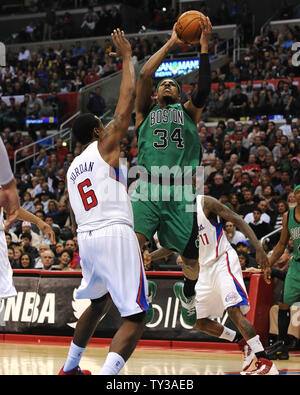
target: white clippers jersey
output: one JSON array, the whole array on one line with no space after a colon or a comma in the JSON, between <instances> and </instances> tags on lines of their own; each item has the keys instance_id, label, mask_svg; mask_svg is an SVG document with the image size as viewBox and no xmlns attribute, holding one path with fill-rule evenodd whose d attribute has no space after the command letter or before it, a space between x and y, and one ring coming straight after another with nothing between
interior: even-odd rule
<instances>
[{"instance_id":1,"label":"white clippers jersey","mask_svg":"<svg viewBox=\"0 0 300 395\"><path fill-rule=\"evenodd\" d=\"M197 195L197 218L198 228L199 250L199 265L205 265L210 264L214 262L223 254L227 251L231 250L232 247L223 231L222 224L220 223L215 223L208 220L203 211L203 202L204 195Z\"/></svg>"},{"instance_id":2,"label":"white clippers jersey","mask_svg":"<svg viewBox=\"0 0 300 395\"><path fill-rule=\"evenodd\" d=\"M88 146L81 154L74 159L67 173L67 181L70 203L73 210L78 227L77 232L93 231L113 224L126 224L133 227L133 217L131 203L127 191L127 181L120 168L114 168L107 164L102 158L98 149L97 140Z\"/></svg>"}]
</instances>

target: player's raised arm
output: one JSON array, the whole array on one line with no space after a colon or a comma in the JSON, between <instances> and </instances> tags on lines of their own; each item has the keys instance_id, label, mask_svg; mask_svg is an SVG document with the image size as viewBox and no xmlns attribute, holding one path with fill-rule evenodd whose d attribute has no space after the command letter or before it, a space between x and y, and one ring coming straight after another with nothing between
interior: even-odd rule
<instances>
[{"instance_id":1,"label":"player's raised arm","mask_svg":"<svg viewBox=\"0 0 300 395\"><path fill-rule=\"evenodd\" d=\"M130 122L131 116L134 106L136 83L135 78L135 71L132 56L132 49L130 43L126 38L124 32L119 29L115 29L111 35L113 43L116 49L116 56L120 57L123 61L122 72L122 79L120 89L119 99L115 110L113 120L104 128L104 137L103 142L106 149L110 150L115 148L126 133Z\"/></svg>"},{"instance_id":2,"label":"player's raised arm","mask_svg":"<svg viewBox=\"0 0 300 395\"><path fill-rule=\"evenodd\" d=\"M197 89L193 91L191 99L187 101L184 105L186 110L196 124L199 122L206 100L210 92L211 82L211 75L210 64L209 60L208 47L212 29L212 27L209 17L201 18L200 22L202 33L200 39L201 50L199 70L198 83Z\"/></svg>"},{"instance_id":3,"label":"player's raised arm","mask_svg":"<svg viewBox=\"0 0 300 395\"><path fill-rule=\"evenodd\" d=\"M179 43L181 42L177 36L174 24L172 35L170 39L155 53L154 53L144 65L141 70L138 78L136 96L136 101L135 105L136 109L136 127L138 127L144 119L153 104L152 95L152 81L153 75L171 49Z\"/></svg>"},{"instance_id":4,"label":"player's raised arm","mask_svg":"<svg viewBox=\"0 0 300 395\"><path fill-rule=\"evenodd\" d=\"M245 222L241 216L234 212L214 198L209 196L204 196L204 206L203 208L207 216L214 214L221 217L227 221L229 221L236 225L242 233L244 233L249 239L256 251L256 257L258 265L263 269L269 266L268 258L261 244L257 238L254 232L249 225Z\"/></svg>"}]
</instances>

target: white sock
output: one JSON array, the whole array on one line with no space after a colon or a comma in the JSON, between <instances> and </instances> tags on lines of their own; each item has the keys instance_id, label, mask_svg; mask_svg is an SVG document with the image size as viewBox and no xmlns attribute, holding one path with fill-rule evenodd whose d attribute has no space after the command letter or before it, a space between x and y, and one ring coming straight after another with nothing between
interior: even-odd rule
<instances>
[{"instance_id":1,"label":"white sock","mask_svg":"<svg viewBox=\"0 0 300 395\"><path fill-rule=\"evenodd\" d=\"M256 336L248 340L247 342L250 347L254 353L256 353L264 351L264 348L259 338L259 335L256 335Z\"/></svg>"},{"instance_id":2,"label":"white sock","mask_svg":"<svg viewBox=\"0 0 300 395\"><path fill-rule=\"evenodd\" d=\"M125 364L125 362L123 358L118 354L114 352L109 352L106 358L105 362L100 371L99 375L117 375L121 369L122 369Z\"/></svg>"},{"instance_id":3,"label":"white sock","mask_svg":"<svg viewBox=\"0 0 300 395\"><path fill-rule=\"evenodd\" d=\"M232 342L234 340L236 333L236 331L230 329L224 326L224 328L223 332L219 338L228 340L228 341Z\"/></svg>"},{"instance_id":4,"label":"white sock","mask_svg":"<svg viewBox=\"0 0 300 395\"><path fill-rule=\"evenodd\" d=\"M63 367L63 371L66 372L71 370L78 366L82 356L82 354L85 349L86 348L82 348L74 344L73 341L72 341L70 346L68 356L66 361Z\"/></svg>"}]
</instances>

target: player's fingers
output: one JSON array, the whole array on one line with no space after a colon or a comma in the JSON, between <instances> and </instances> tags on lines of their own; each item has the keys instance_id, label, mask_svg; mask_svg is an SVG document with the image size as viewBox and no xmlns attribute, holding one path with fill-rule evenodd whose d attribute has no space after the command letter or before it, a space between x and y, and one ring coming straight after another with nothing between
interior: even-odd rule
<instances>
[{"instance_id":1,"label":"player's fingers","mask_svg":"<svg viewBox=\"0 0 300 395\"><path fill-rule=\"evenodd\" d=\"M9 214L7 211L6 215L6 219L4 227L4 231L6 231L7 232L12 224L16 221L19 214L19 209L15 209L17 210L11 211Z\"/></svg>"}]
</instances>

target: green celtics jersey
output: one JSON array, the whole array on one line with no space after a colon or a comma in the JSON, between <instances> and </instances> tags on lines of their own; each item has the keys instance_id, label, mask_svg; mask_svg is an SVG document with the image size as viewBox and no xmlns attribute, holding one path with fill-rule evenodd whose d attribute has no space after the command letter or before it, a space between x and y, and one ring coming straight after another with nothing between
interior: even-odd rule
<instances>
[{"instance_id":1,"label":"green celtics jersey","mask_svg":"<svg viewBox=\"0 0 300 395\"><path fill-rule=\"evenodd\" d=\"M195 124L180 103L168 105L166 108L162 108L158 105L154 106L140 126L138 132L138 165L146 168L148 174L167 176L173 174L174 178L183 176L185 174L194 174L197 166L200 166L201 156L201 146L197 128Z\"/></svg>"},{"instance_id":2,"label":"green celtics jersey","mask_svg":"<svg viewBox=\"0 0 300 395\"><path fill-rule=\"evenodd\" d=\"M295 208L291 208L289 211L288 218L288 228L293 244L293 251L292 255L293 257L296 261L300 261L300 222L297 221L295 217Z\"/></svg>"}]
</instances>

